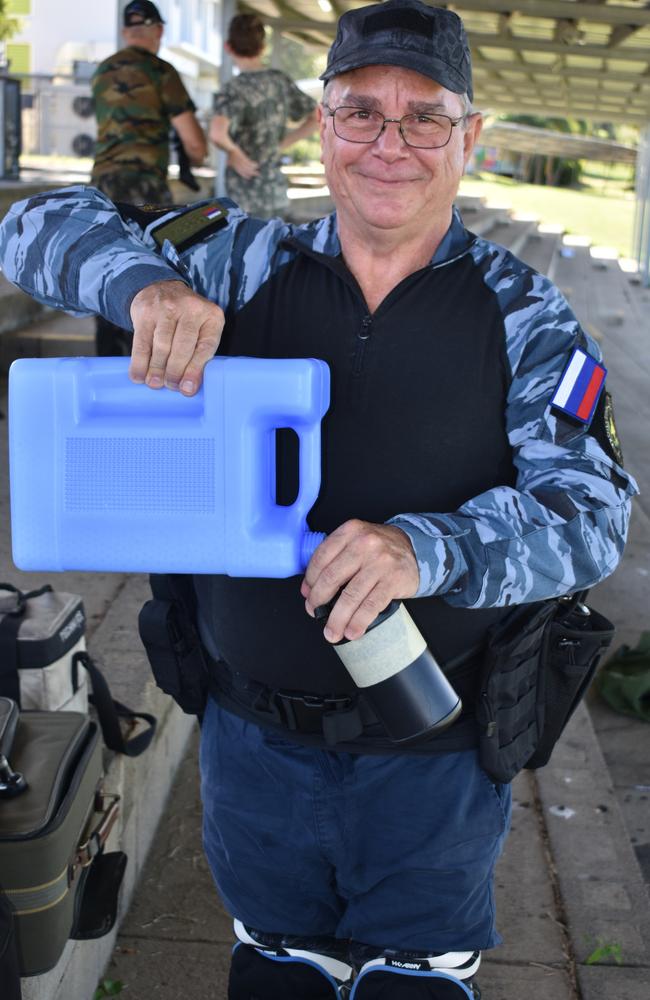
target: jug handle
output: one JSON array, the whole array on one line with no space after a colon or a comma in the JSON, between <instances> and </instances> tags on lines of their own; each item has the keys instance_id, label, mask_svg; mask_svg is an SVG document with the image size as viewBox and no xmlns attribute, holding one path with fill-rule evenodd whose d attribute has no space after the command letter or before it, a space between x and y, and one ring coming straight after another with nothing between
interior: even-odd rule
<instances>
[{"instance_id":1,"label":"jug handle","mask_svg":"<svg viewBox=\"0 0 650 1000\"><path fill-rule=\"evenodd\" d=\"M319 423L308 427L295 426L294 428L299 440L299 480L298 493L294 502L288 509L299 507L305 507L305 517L316 499L320 483L321 469L321 428Z\"/></svg>"}]
</instances>

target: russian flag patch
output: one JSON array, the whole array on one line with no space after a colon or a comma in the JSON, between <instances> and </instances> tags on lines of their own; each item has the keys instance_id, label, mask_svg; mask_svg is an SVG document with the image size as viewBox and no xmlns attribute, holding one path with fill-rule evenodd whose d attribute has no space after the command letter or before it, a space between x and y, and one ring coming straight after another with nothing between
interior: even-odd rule
<instances>
[{"instance_id":1,"label":"russian flag patch","mask_svg":"<svg viewBox=\"0 0 650 1000\"><path fill-rule=\"evenodd\" d=\"M551 405L585 424L590 423L605 381L607 369L583 350L576 346L551 400Z\"/></svg>"}]
</instances>

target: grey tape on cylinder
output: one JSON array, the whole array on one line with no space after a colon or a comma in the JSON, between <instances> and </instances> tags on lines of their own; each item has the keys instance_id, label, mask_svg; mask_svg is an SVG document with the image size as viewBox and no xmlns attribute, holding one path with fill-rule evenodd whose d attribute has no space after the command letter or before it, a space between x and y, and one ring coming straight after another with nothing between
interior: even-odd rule
<instances>
[{"instance_id":1,"label":"grey tape on cylinder","mask_svg":"<svg viewBox=\"0 0 650 1000\"><path fill-rule=\"evenodd\" d=\"M358 688L362 688L374 685L391 677L408 666L426 650L426 642L405 607L402 603L392 616L358 639L337 646L336 651Z\"/></svg>"}]
</instances>

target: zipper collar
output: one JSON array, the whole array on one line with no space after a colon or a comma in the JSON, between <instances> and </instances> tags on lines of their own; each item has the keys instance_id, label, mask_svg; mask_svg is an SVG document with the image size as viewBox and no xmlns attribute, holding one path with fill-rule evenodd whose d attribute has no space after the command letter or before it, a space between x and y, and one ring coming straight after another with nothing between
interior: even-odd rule
<instances>
[{"instance_id":1,"label":"zipper collar","mask_svg":"<svg viewBox=\"0 0 650 1000\"><path fill-rule=\"evenodd\" d=\"M334 210L330 215L293 229L293 233L282 241L284 245L313 257L332 260L340 259L341 247L338 233L336 212ZM437 267L454 261L468 251L477 238L464 227L459 210L454 206L452 212L452 220L448 230L436 250L429 263L431 267Z\"/></svg>"}]
</instances>

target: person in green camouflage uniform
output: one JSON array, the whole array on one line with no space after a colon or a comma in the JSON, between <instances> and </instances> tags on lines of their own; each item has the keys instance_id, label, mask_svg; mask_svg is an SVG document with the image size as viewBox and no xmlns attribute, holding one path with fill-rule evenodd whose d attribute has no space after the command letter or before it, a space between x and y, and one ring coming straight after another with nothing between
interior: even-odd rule
<instances>
[{"instance_id":1,"label":"person in green camouflage uniform","mask_svg":"<svg viewBox=\"0 0 650 1000\"><path fill-rule=\"evenodd\" d=\"M214 115L210 128L210 139L219 148L227 152L226 189L228 196L249 214L263 219L285 214L289 205L286 180L280 170L281 150L315 130L317 123L315 102L297 87L287 75L278 70L265 68L261 62L265 41L264 25L256 15L236 15L230 22L228 40L225 46L240 71L239 75L231 80L215 95L213 107ZM287 121L300 122L297 128L288 131Z\"/></svg>"},{"instance_id":2,"label":"person in green camouflage uniform","mask_svg":"<svg viewBox=\"0 0 650 1000\"><path fill-rule=\"evenodd\" d=\"M198 165L204 160L207 150L205 136L195 116L196 109L175 67L158 57L164 23L155 5L147 0L134 0L124 9L123 32L125 47L102 62L93 76L92 87L98 131L91 183L115 202L158 204L171 204L172 198L167 181L170 129L174 128L191 163ZM130 354L132 334L97 317L96 350L98 355Z\"/></svg>"}]
</instances>

